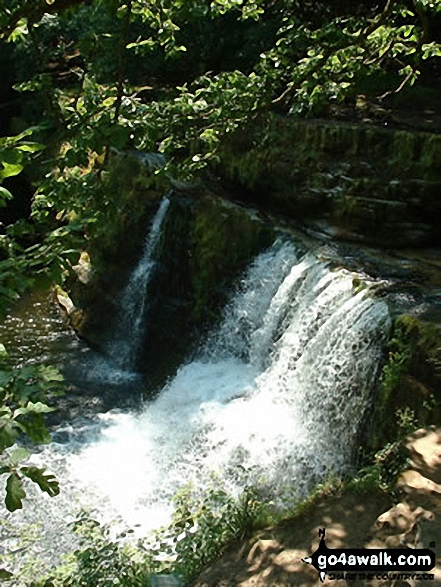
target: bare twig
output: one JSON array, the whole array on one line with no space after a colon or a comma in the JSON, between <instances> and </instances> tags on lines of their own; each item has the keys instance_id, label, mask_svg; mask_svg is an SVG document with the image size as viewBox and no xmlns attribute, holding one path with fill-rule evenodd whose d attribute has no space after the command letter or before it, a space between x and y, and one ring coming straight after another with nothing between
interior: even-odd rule
<instances>
[{"instance_id":1,"label":"bare twig","mask_svg":"<svg viewBox=\"0 0 441 587\"><path fill-rule=\"evenodd\" d=\"M405 86L416 72L416 70L412 68L412 69L405 78L399 86L399 87L394 90L391 90L386 92L378 98L382 100L385 98L390 95L399 93Z\"/></svg>"}]
</instances>

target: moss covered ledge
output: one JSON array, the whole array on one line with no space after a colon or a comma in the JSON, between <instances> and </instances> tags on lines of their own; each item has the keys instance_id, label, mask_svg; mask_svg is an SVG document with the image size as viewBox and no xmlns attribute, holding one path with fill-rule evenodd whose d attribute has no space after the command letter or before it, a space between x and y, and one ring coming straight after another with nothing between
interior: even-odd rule
<instances>
[{"instance_id":1,"label":"moss covered ledge","mask_svg":"<svg viewBox=\"0 0 441 587\"><path fill-rule=\"evenodd\" d=\"M382 373L369 420L370 424L367 428L367 444L370 450L378 450L388 443L393 442L399 437L403 429L438 424L441 419L441 328L437 325L403 313L395 319L388 347L388 355Z\"/></svg>"},{"instance_id":2,"label":"moss covered ledge","mask_svg":"<svg viewBox=\"0 0 441 587\"><path fill-rule=\"evenodd\" d=\"M439 244L441 237L436 225L436 218L441 212L441 136L429 133L379 128L361 124L324 121L303 121L276 116L272 116L237 133L223 145L216 171L236 192L239 197L249 196L267 208L286 214L336 238L388 247L417 246Z\"/></svg>"}]
</instances>

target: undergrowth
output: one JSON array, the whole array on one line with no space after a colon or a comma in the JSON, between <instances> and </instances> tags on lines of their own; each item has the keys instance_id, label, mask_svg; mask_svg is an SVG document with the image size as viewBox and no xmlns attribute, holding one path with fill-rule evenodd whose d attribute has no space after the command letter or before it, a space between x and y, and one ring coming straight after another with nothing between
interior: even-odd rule
<instances>
[{"instance_id":1,"label":"undergrowth","mask_svg":"<svg viewBox=\"0 0 441 587\"><path fill-rule=\"evenodd\" d=\"M213 487L204 495L198 496L190 484L175 496L175 511L172 522L169 527L158 532L156 536L156 543L148 549L153 554L155 572L166 571L176 573L187 582L195 577L204 565L218 557L233 542L250 536L255 530L269 524L271 517L272 504L267 502L255 487L246 486L238 498L234 498L221 487Z\"/></svg>"},{"instance_id":2,"label":"undergrowth","mask_svg":"<svg viewBox=\"0 0 441 587\"><path fill-rule=\"evenodd\" d=\"M233 542L248 537L257 529L268 525L272 520L272 505L253 487L247 485L237 498L232 497L221 485L214 486L201 496L191 485L187 485L174 497L175 511L170 525L157 531L152 537L130 541L131 529L113 538L111 525L102 525L82 511L71 528L79 540L79 548L64 557L63 563L53 572L36 580L29 565L15 577L15 585L30 587L113 587L119 585L123 587L150 587L151 574L172 573L180 577L184 585L197 576L203 566L215 559Z\"/></svg>"},{"instance_id":3,"label":"undergrowth","mask_svg":"<svg viewBox=\"0 0 441 587\"><path fill-rule=\"evenodd\" d=\"M356 476L347 483L348 488L360 492L379 489L392 495L395 493L396 482L399 475L410 463L407 449L404 444L405 437L414 431L419 427L419 423L414 413L410 408L407 407L396 411L396 423L398 431L396 440L389 442L382 448L369 457L365 459L365 464L358 472Z\"/></svg>"}]
</instances>

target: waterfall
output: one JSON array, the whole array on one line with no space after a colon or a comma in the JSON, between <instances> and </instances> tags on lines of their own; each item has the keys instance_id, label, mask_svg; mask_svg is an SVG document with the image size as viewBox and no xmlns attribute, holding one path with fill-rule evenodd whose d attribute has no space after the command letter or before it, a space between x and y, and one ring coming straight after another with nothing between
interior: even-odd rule
<instances>
[{"instance_id":1,"label":"waterfall","mask_svg":"<svg viewBox=\"0 0 441 587\"><path fill-rule=\"evenodd\" d=\"M93 424L73 423L58 432L70 440L63 444L52 443L34 458L50 465L61 481L61 494L44 513L45 525L55 502L58 513L71 510L74 503L94 507L101 519L121 516L128 526L140 525L142 531L168 523L173 507L171 498L182 485L190 482L202 491L213 484L213 476L218 477L233 494L239 492L245 480L263 487L275 502L285 506L301 498L329 473L342 474L351 469L356 442L355 438L369 400L390 323L387 303L372 297L368 287L354 288L354 274L342 269L334 270L311 253L305 254L295 243L279 240L255 259L243 276L225 308L221 322L202 347L196 360L182 366L156 399L145 403L141 412L103 413ZM169 202L165 199L157 213L140 262L123 295L128 305L124 328L134 331L131 343L139 335L137 319L146 303L145 292L164 215ZM60 532L56 519L52 525Z\"/></svg>"},{"instance_id":2,"label":"waterfall","mask_svg":"<svg viewBox=\"0 0 441 587\"><path fill-rule=\"evenodd\" d=\"M115 331L112 336L112 340L107 349L110 356L122 369L130 371L136 368L139 349L143 342L144 329L147 306L148 287L155 264L155 255L161 236L162 227L170 201L167 197L164 197L153 219L151 227L146 237L141 257L120 297L118 305L119 310L116 321Z\"/></svg>"}]
</instances>

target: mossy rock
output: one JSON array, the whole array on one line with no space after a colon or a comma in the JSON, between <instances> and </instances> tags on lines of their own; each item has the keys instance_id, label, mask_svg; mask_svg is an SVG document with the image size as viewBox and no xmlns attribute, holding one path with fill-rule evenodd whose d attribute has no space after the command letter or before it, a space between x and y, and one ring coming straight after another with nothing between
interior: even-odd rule
<instances>
[{"instance_id":1,"label":"mossy rock","mask_svg":"<svg viewBox=\"0 0 441 587\"><path fill-rule=\"evenodd\" d=\"M441 417L441 331L436 325L419 319L410 315L400 315L395 320L388 347L388 359L384 366L371 417L369 444L375 451L387 443L395 441L400 434L408 431L403 429L403 415L407 417L409 425L425 426L436 422Z\"/></svg>"},{"instance_id":2,"label":"mossy rock","mask_svg":"<svg viewBox=\"0 0 441 587\"><path fill-rule=\"evenodd\" d=\"M192 278L192 288L194 299L193 316L195 320L204 319L204 315L212 311L217 313L225 298L225 294L234 279L246 266L255 255L265 246L269 246L274 238L273 232L261 221L251 216L247 211L235 206L229 206L219 198L204 198L199 201L195 208L195 213L191 236L193 253L190 262L190 271Z\"/></svg>"},{"instance_id":3,"label":"mossy rock","mask_svg":"<svg viewBox=\"0 0 441 587\"><path fill-rule=\"evenodd\" d=\"M169 183L162 176L158 176L140 157L134 154L122 154L115 157L112 161L108 172L103 175L103 185L102 190L114 192L112 199L113 205L101 220L96 230L92 233L90 241L89 252L94 261L94 267L99 273L102 268L107 271L114 265L120 265L122 256L126 265L130 266L136 258L140 241L145 233L150 221L156 210L161 199L170 188Z\"/></svg>"},{"instance_id":4,"label":"mossy rock","mask_svg":"<svg viewBox=\"0 0 441 587\"><path fill-rule=\"evenodd\" d=\"M416 132L378 128L361 124L335 123L328 121L304 121L276 116L271 116L239 131L223 145L216 171L234 188L236 197L253 199L271 211L277 211L316 228L324 221L334 227L333 234L342 239L382 246L397 247L439 243L439 233L435 219L441 212L441 202L437 196L441 178L441 136L425 132Z\"/></svg>"},{"instance_id":5,"label":"mossy rock","mask_svg":"<svg viewBox=\"0 0 441 587\"><path fill-rule=\"evenodd\" d=\"M104 345L104 340L109 317L115 314L118 293L125 283L140 254L142 248L141 244L144 240L152 219L158 208L159 203L170 186L142 161L139 156L132 154L122 154L114 157L107 172L102 177L102 190L112 190L115 196L111 198L113 205L103 216L90 236L87 250L93 270L93 276L87 284L83 284L77 279L70 278L68 286L76 306L83 311L83 318L78 323L78 332L93 346L100 348Z\"/></svg>"}]
</instances>

